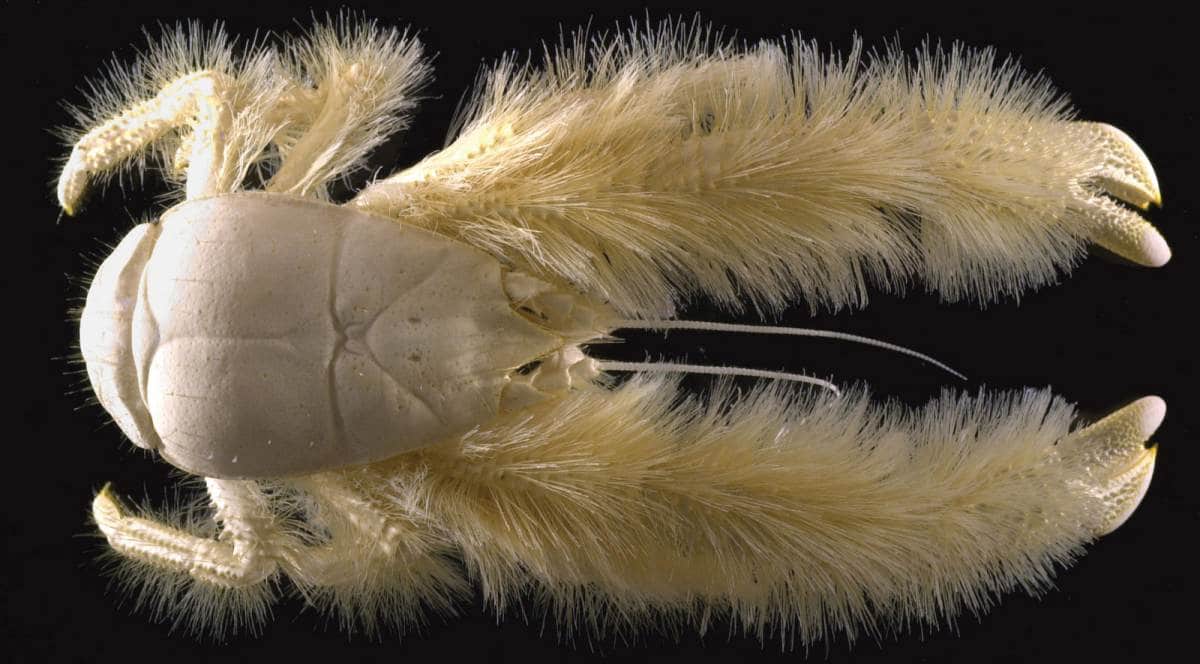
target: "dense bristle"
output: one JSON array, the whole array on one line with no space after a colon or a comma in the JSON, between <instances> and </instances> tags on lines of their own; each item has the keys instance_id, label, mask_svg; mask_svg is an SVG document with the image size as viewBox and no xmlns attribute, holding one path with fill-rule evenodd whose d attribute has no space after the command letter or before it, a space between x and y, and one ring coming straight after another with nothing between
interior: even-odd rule
<instances>
[{"instance_id":1,"label":"dense bristle","mask_svg":"<svg viewBox=\"0 0 1200 664\"><path fill-rule=\"evenodd\" d=\"M279 594L274 580L244 587L219 586L195 579L185 572L165 568L108 547L100 558L108 569L108 575L119 596L129 603L130 609L187 634L221 642L234 634L257 633L270 618ZM174 526L183 532L202 537L216 537L217 530L201 484L194 480L180 480L175 486L174 498L168 506L153 508L144 503L135 509L136 515Z\"/></svg>"},{"instance_id":2,"label":"dense bristle","mask_svg":"<svg viewBox=\"0 0 1200 664\"><path fill-rule=\"evenodd\" d=\"M293 568L285 574L305 600L349 631L409 630L436 614L453 614L473 583L497 612L545 613L567 639L634 639L643 630L704 632L713 621L791 647L833 637L878 637L909 629L941 626L965 612L981 614L999 594L1015 590L1037 593L1048 587L1056 567L1067 564L1137 500L1118 488L1157 421L1147 415L1140 431L1119 427L1142 411L1126 411L1072 437L1074 409L1043 390L969 396L947 393L917 411L872 403L864 390L840 397L770 385L743 394L724 382L708 397L685 397L674 379L637 376L616 389L580 390L555 403L507 416L456 441L373 465L263 485L286 527L284 559L318 561L323 551L336 555L323 564ZM117 576L155 614L213 636L258 624L274 591L273 582L226 590L131 560ZM191 508L164 516L184 532L204 535Z\"/></svg>"},{"instance_id":3,"label":"dense bristle","mask_svg":"<svg viewBox=\"0 0 1200 664\"><path fill-rule=\"evenodd\" d=\"M404 33L343 14L313 29L307 37L288 44L289 69L296 80L307 82L309 87L291 95L287 112L292 115L286 128L274 138L284 164L267 185L267 190L326 197L326 187L333 179L346 177L362 166L371 150L393 134L408 126L408 111L417 103L414 94L425 82L431 71L418 42Z\"/></svg>"},{"instance_id":4,"label":"dense bristle","mask_svg":"<svg viewBox=\"0 0 1200 664\"><path fill-rule=\"evenodd\" d=\"M390 481L379 482L376 475L365 476L349 470L345 473L279 482L280 487L300 492L306 527L317 536L310 544L337 546L328 550L336 557L328 563L339 570L337 580L292 578L295 588L305 601L346 633L362 633L372 638L387 633L406 633L417 630L436 617L456 614L459 604L470 595L470 587L454 557L453 550L441 533L428 527L420 511L408 505L382 499ZM380 531L364 538L362 530L366 522L381 524ZM372 506L369 512L360 511L368 501ZM354 488L346 489L347 478Z\"/></svg>"},{"instance_id":5,"label":"dense bristle","mask_svg":"<svg viewBox=\"0 0 1200 664\"><path fill-rule=\"evenodd\" d=\"M218 24L208 29L193 22L162 28L160 37L148 39L148 47L131 63L111 62L103 77L89 82L86 104L70 107L77 124L60 132L68 145L74 145L93 129L125 114L131 109L152 99L174 81L199 71L212 71L234 81L230 101L236 117L233 129L239 139L228 147L229 179L239 181L253 168L263 165L270 155L264 152L279 124L267 118L270 107L286 87L287 80L283 77L277 55L262 43L253 43L239 47ZM176 155L187 135L181 132L167 132L152 144L149 151L137 151L127 157L124 167L140 177L151 166L156 166L169 181L181 186L184 172L175 167ZM108 170L91 174L95 178L110 177L121 170ZM171 191L174 196L182 195L182 186Z\"/></svg>"},{"instance_id":6,"label":"dense bristle","mask_svg":"<svg viewBox=\"0 0 1200 664\"><path fill-rule=\"evenodd\" d=\"M997 63L991 51L927 48L912 58L893 51L864 57L858 44L847 57L823 54L816 45L796 39L742 47L719 39L702 26L666 25L588 42L585 35L551 53L542 69L505 60L495 67L475 95L458 137L439 153L366 189L353 204L454 235L540 274L553 275L611 302L627 316L669 316L680 303L701 294L735 310L747 304L769 314L802 300L817 308L860 305L870 285L896 290L918 278L950 299L971 298L986 302L1049 282L1078 258L1093 229L1069 210L1071 184L1099 163L1095 145L1068 131L1066 103L1044 81L1025 76L1011 62Z\"/></svg>"},{"instance_id":7,"label":"dense bristle","mask_svg":"<svg viewBox=\"0 0 1200 664\"><path fill-rule=\"evenodd\" d=\"M1144 444L1166 412L1161 398L1145 398L1075 435L1073 407L1043 391L943 396L917 411L871 402L865 390L833 396L770 384L743 393L722 382L708 398L688 397L674 379L637 375L620 385L600 374L512 413L502 402L463 437L363 466L283 478L243 475L205 480L212 506L127 514L107 488L93 502L94 519L121 555L116 578L154 616L217 638L261 625L277 592L294 592L348 631L404 630L437 613L452 613L474 585L498 613L539 605L566 636L630 638L646 625L668 633L708 629L715 619L788 646L840 635L849 639L950 622L1013 589L1038 593L1088 542L1125 522L1146 492L1155 460ZM995 300L1053 281L1093 241L1149 266L1171 257L1160 234L1113 198L1140 206L1161 201L1156 175L1134 141L1112 126L1073 122L1061 96L990 52L927 47L917 54L826 54L802 39L737 46L701 25L669 24L560 46L540 69L507 58L488 73L447 148L407 170L375 182L348 204L480 247L500 263L553 282L551 292L608 301L626 321L667 318L692 297L770 315L802 301L813 307L861 306L872 286L899 291L919 281L949 299ZM278 201L289 197L328 198L328 184L360 167L369 151L400 128L428 71L416 40L372 23L340 18L300 39L236 49L219 29L177 28L94 90L58 191L70 213L93 178L141 161L148 147L192 200L238 191L254 178ZM178 428L202 450L214 438Z\"/></svg>"},{"instance_id":8,"label":"dense bristle","mask_svg":"<svg viewBox=\"0 0 1200 664\"><path fill-rule=\"evenodd\" d=\"M422 481L401 483L411 495L396 494L395 502L423 505L445 536L456 544L489 600L500 610L532 588L540 588L562 626L597 633L675 620L700 628L710 616L725 615L750 634L807 642L832 635L879 634L914 623L938 624L965 611L983 611L995 594L1019 588L1034 592L1046 586L1056 564L1067 563L1089 541L1102 506L1073 485L1075 470L1052 460L1055 442L1069 433L1073 408L1041 391L975 397L946 395L917 413L890 406L871 406L863 392L843 398L790 396L780 388L762 388L740 398L730 389L679 405L673 382L641 377L612 392L578 393L540 411L517 415L466 437L460 444L407 456L374 469L392 487L405 472L422 472Z\"/></svg>"},{"instance_id":9,"label":"dense bristle","mask_svg":"<svg viewBox=\"0 0 1200 664\"><path fill-rule=\"evenodd\" d=\"M148 49L129 65L113 61L104 76L89 86L86 104L70 108L77 124L60 132L68 145L77 145L88 133L142 108L178 80L200 72L209 72L221 79L232 124L225 133L215 172L218 193L240 190L251 176L276 191L326 198L329 183L360 168L370 150L407 124L406 114L415 102L414 94L430 73L419 43L405 33L340 13L301 38L266 39L241 45L228 38L219 24L207 29L196 22L163 29L161 37L151 38ZM191 127L181 126L165 133L123 159L89 175L97 179L112 176L121 165L140 175L153 164L176 186L170 196L182 194Z\"/></svg>"}]
</instances>

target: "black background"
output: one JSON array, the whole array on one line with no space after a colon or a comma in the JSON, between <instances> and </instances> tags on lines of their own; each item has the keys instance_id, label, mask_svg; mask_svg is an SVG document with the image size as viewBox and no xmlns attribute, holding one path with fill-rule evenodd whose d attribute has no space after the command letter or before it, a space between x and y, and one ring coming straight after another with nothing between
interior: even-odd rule
<instances>
[{"instance_id":1,"label":"black background","mask_svg":"<svg viewBox=\"0 0 1200 664\"><path fill-rule=\"evenodd\" d=\"M1099 542L1041 598L1008 594L984 617L963 616L953 627L849 646L843 640L781 655L777 645L713 630L706 637L600 644L603 653L651 660L785 658L792 660L992 661L1166 655L1189 659L1196 556L1192 544L1200 514L1196 491L1195 330L1193 320L1200 234L1195 224L1197 156L1194 35L1183 18L1137 3L1106 14L1048 7L938 10L860 8L855 2L774 9L737 2L701 14L750 41L794 31L845 51L856 31L872 46L894 37L911 49L927 37L996 47L1069 93L1082 118L1110 122L1135 137L1156 166L1167 206L1148 213L1175 250L1171 264L1156 271L1093 255L1061 284L983 310L966 303L948 305L917 291L904 298L876 295L866 310L814 316L800 306L782 322L870 334L935 355L971 376L967 389L1052 385L1086 414L1098 415L1144 394L1160 394L1168 403L1155 478L1143 504L1126 526ZM17 397L19 430L6 441L4 631L22 660L47 661L142 659L173 662L294 656L329 662L353 658L588 659L598 651L562 643L535 618L506 617L500 624L475 601L457 619L433 617L424 631L378 641L346 637L298 604L282 604L262 635L217 643L198 641L121 606L94 559L102 545L85 523L91 496L108 479L125 495L162 497L169 471L127 444L99 407L84 405L89 392L72 359L77 328L74 314L93 266L134 222L153 216L161 185L151 180L90 197L80 218L61 221L51 193L58 162L66 152L49 131L69 120L61 101L82 102L81 86L114 54L128 61L159 21L222 19L236 36L267 30L295 30L326 7L247 1L214 8L212 3L119 2L91 9L48 3L4 7L9 110L2 158L8 231L31 235L32 244L10 248L23 270L6 278L7 328L27 336L5 345L21 372L8 386ZM442 144L453 110L481 67L508 51L525 52L589 21L598 28L647 14L642 4L591 11L563 6L529 10L504 3L361 3L384 23L413 26L436 57L436 78L406 135L379 150L375 164L407 165ZM936 393L947 377L905 358L842 344L765 339L733 340L701 335L648 335L605 353L631 359L664 354L693 361L789 369L870 381L879 395L918 404ZM682 11L650 10L650 17L691 16L695 7ZM699 306L693 316L720 316Z\"/></svg>"}]
</instances>

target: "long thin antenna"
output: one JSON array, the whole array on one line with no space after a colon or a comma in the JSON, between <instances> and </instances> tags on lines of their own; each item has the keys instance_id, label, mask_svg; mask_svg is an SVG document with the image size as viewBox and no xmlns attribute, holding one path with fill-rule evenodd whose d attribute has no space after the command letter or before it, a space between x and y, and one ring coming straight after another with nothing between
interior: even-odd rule
<instances>
[{"instance_id":1,"label":"long thin antenna","mask_svg":"<svg viewBox=\"0 0 1200 664\"><path fill-rule=\"evenodd\" d=\"M840 332L806 328L722 323L702 321L661 319L656 320L622 319L614 322L617 328L626 329L665 330L689 330L813 337L843 340L884 349L914 357L939 368L966 382L967 377L949 366L927 355L902 346L863 336Z\"/></svg>"},{"instance_id":2,"label":"long thin antenna","mask_svg":"<svg viewBox=\"0 0 1200 664\"><path fill-rule=\"evenodd\" d=\"M783 380L811 384L831 391L839 397L842 393L832 382L801 374L735 367L727 367L657 362L626 362L602 360L596 360L597 368L603 371L680 373L748 377Z\"/></svg>"}]
</instances>

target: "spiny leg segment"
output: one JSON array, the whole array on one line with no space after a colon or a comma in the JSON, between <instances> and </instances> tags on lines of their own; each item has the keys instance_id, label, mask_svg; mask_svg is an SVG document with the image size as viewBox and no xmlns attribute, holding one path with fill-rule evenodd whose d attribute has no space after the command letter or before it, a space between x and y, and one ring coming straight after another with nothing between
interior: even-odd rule
<instances>
[{"instance_id":1,"label":"spiny leg segment","mask_svg":"<svg viewBox=\"0 0 1200 664\"><path fill-rule=\"evenodd\" d=\"M405 525L373 508L360 492L329 475L298 481L296 485L333 512L324 514L322 520L333 525L329 540L318 545L307 545L283 524L284 518L273 509L267 496L256 481L206 478L205 484L222 531L216 539L199 537L172 526L125 512L108 485L93 499L93 517L110 544L116 551L160 568L185 573L198 580L227 588L245 588L265 581L281 570L302 587L323 587L351 583L361 577L365 567L382 558L392 559L404 549Z\"/></svg>"},{"instance_id":2,"label":"spiny leg segment","mask_svg":"<svg viewBox=\"0 0 1200 664\"><path fill-rule=\"evenodd\" d=\"M94 499L92 509L94 519L111 546L120 553L162 568L186 573L194 578L224 587L244 587L257 584L269 578L277 569L275 549L280 545L277 528L265 498L252 481L208 479L205 484L216 511L215 518L222 526L221 536L215 540L192 535L174 527L145 518L126 514L107 485Z\"/></svg>"},{"instance_id":3,"label":"spiny leg segment","mask_svg":"<svg viewBox=\"0 0 1200 664\"><path fill-rule=\"evenodd\" d=\"M112 169L145 149L168 132L179 127L187 127L192 130L175 161L177 166L187 168L186 197L190 199L221 193L218 184L225 146L233 118L228 96L228 79L213 71L199 71L180 78L169 84L154 98L136 105L88 132L75 145L59 180L57 192L60 205L70 215L74 213L90 177Z\"/></svg>"},{"instance_id":4,"label":"spiny leg segment","mask_svg":"<svg viewBox=\"0 0 1200 664\"><path fill-rule=\"evenodd\" d=\"M57 191L60 204L69 215L74 214L90 178L115 168L180 128L179 148L166 165L185 176L187 200L239 190L249 169L265 160L276 164L266 190L324 199L326 183L355 169L370 150L407 123L405 113L413 104L413 95L430 73L419 42L393 29L344 20L315 28L306 39L284 43L282 50L252 45L241 59L202 32L178 33L131 70L113 77L121 80L141 78L144 70L154 77L174 71L151 85L149 94L138 88L132 93L120 85L95 95L106 117L77 140L61 175ZM119 111L107 109L112 95L126 99Z\"/></svg>"}]
</instances>

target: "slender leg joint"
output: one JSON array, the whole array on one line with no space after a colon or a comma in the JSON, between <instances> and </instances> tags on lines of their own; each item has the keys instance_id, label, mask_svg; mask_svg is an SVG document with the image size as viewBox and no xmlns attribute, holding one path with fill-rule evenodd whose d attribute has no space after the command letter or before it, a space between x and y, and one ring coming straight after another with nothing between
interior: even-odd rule
<instances>
[{"instance_id":1,"label":"slender leg joint","mask_svg":"<svg viewBox=\"0 0 1200 664\"><path fill-rule=\"evenodd\" d=\"M189 574L194 578L227 587L244 587L262 582L274 573L277 564L267 554L264 536L267 525L247 514L244 492L240 496L236 487L228 492L219 487L214 499L218 516L224 527L221 537L215 540L195 536L168 525L145 518L128 515L117 500L109 486L105 486L94 499L92 509L94 519L112 547L120 553L159 567ZM211 492L214 483L237 484L229 481L209 480Z\"/></svg>"},{"instance_id":2,"label":"slender leg joint","mask_svg":"<svg viewBox=\"0 0 1200 664\"><path fill-rule=\"evenodd\" d=\"M60 205L70 215L74 213L91 177L109 170L144 150L172 130L181 127L190 127L192 131L184 140L184 151L176 155L175 166L187 170L187 195L189 199L218 193L215 188L224 165L224 145L232 123L232 109L228 100L229 86L224 75L209 71L200 71L184 76L167 85L153 99L137 104L89 131L76 143L59 179L57 193Z\"/></svg>"}]
</instances>

